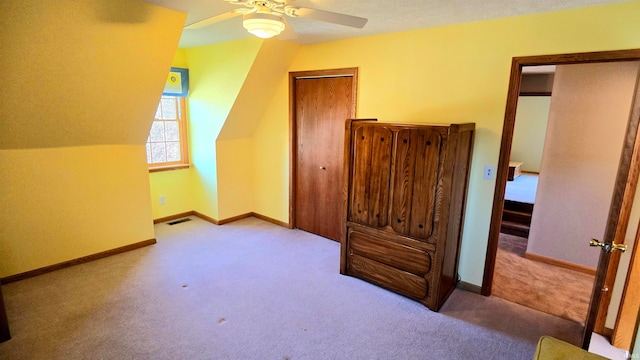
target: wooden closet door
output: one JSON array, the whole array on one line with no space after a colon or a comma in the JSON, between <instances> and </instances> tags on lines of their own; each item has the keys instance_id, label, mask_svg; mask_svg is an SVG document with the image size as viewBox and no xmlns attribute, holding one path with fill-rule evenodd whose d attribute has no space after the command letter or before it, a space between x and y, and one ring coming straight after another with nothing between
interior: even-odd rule
<instances>
[{"instance_id":1,"label":"wooden closet door","mask_svg":"<svg viewBox=\"0 0 640 360\"><path fill-rule=\"evenodd\" d=\"M346 120L353 117L353 98L352 94L353 76L314 78L295 79L295 107L297 126L297 143L295 204L295 221L296 227L336 241L340 238L343 209L341 192L344 157L344 130Z\"/></svg>"},{"instance_id":2,"label":"wooden closet door","mask_svg":"<svg viewBox=\"0 0 640 360\"><path fill-rule=\"evenodd\" d=\"M427 129L402 129L397 134L395 156L395 163L393 175L393 196L391 212L391 226L397 233L420 239L426 239L432 234L436 207L435 203L441 151L441 136L438 132Z\"/></svg>"},{"instance_id":3,"label":"wooden closet door","mask_svg":"<svg viewBox=\"0 0 640 360\"><path fill-rule=\"evenodd\" d=\"M353 152L352 169L351 194L349 214L349 220L365 225L375 227L385 227L388 223L388 211L391 161L393 134L389 128L372 125L358 127L354 132L352 139Z\"/></svg>"}]
</instances>

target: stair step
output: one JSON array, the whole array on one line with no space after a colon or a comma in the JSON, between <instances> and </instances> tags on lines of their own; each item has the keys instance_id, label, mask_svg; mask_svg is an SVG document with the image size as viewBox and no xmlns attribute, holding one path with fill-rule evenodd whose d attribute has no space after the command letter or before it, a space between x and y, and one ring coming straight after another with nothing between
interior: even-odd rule
<instances>
[{"instance_id":1,"label":"stair step","mask_svg":"<svg viewBox=\"0 0 640 360\"><path fill-rule=\"evenodd\" d=\"M529 226L514 222L510 221L503 221L501 225L501 233L503 233L523 237L528 238L530 229Z\"/></svg>"},{"instance_id":2,"label":"stair step","mask_svg":"<svg viewBox=\"0 0 640 360\"><path fill-rule=\"evenodd\" d=\"M533 211L534 204L520 202L509 200L505 200L504 203L504 210L519 211L517 212L530 213L530 215Z\"/></svg>"},{"instance_id":3,"label":"stair step","mask_svg":"<svg viewBox=\"0 0 640 360\"><path fill-rule=\"evenodd\" d=\"M531 223L532 214L531 213L509 210L504 210L503 213L502 220L521 224L529 226Z\"/></svg>"}]
</instances>

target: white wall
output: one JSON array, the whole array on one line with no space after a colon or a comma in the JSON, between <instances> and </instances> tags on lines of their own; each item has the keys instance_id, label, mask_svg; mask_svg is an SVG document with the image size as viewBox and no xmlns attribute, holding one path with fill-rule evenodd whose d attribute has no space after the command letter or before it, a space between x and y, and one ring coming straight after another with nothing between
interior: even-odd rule
<instances>
[{"instance_id":1,"label":"white wall","mask_svg":"<svg viewBox=\"0 0 640 360\"><path fill-rule=\"evenodd\" d=\"M629 63L602 63L559 66L556 71L539 181L527 252L593 268L597 267L599 252L587 245L590 238L602 239L604 232L630 107L639 65L637 61Z\"/></svg>"},{"instance_id":2,"label":"white wall","mask_svg":"<svg viewBox=\"0 0 640 360\"><path fill-rule=\"evenodd\" d=\"M523 162L521 169L527 172L539 173L541 163L547 125L551 101L551 96L520 96L518 102L514 133L510 160L513 161Z\"/></svg>"}]
</instances>

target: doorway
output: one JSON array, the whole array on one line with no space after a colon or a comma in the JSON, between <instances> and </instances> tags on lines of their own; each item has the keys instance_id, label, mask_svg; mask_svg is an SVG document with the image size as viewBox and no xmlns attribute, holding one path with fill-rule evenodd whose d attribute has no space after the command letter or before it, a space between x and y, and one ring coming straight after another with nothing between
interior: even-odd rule
<instances>
[{"instance_id":1,"label":"doorway","mask_svg":"<svg viewBox=\"0 0 640 360\"><path fill-rule=\"evenodd\" d=\"M290 145L291 149L290 190L290 217L291 227L307 231L340 242L342 230L343 200L342 202L345 120L354 118L356 111L357 68L338 69L298 72L290 72Z\"/></svg>"},{"instance_id":2,"label":"doorway","mask_svg":"<svg viewBox=\"0 0 640 360\"><path fill-rule=\"evenodd\" d=\"M624 50L618 51L523 57L513 59L505 119L497 175L484 276L481 294L490 295L492 285L504 200L515 121L516 110L521 82L522 70L524 66L575 64L620 61L636 61L640 59L640 50ZM623 143L623 147L618 168L610 207L608 213L605 232L602 241L609 246L615 241L619 243L624 239L637 182L640 149L636 142L638 123L640 116L640 96L636 85L631 113ZM588 348L590 340L598 314L603 314L607 312L599 311L605 287L605 279L608 273L615 273L616 257L602 251L599 256L596 278L593 285L593 291L585 326L582 347Z\"/></svg>"},{"instance_id":3,"label":"doorway","mask_svg":"<svg viewBox=\"0 0 640 360\"><path fill-rule=\"evenodd\" d=\"M559 65L552 85L553 99L523 97L522 91L519 100L510 163L519 160L523 170L538 170L541 188L534 200L524 197L528 192L513 193L514 184L526 189L529 178L537 179L538 175L525 173L507 182L502 228L499 243L492 294L528 307L570 320L578 324L585 324L599 253L586 245L584 239L601 238L604 232L621 150L640 61L624 62ZM514 215L523 213L508 212L515 200L525 201L533 207L530 236L517 237L504 234L505 214L517 220ZM517 241L524 243L522 252L517 256L505 246ZM536 131L537 126L547 129L547 122L549 131ZM523 74L524 81L534 75ZM525 140L522 131L527 130Z\"/></svg>"}]
</instances>

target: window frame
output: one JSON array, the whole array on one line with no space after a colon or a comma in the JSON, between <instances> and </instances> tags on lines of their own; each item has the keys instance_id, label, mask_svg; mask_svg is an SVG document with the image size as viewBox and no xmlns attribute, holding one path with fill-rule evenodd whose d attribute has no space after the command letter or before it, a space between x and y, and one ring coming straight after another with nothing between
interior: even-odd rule
<instances>
[{"instance_id":1,"label":"window frame","mask_svg":"<svg viewBox=\"0 0 640 360\"><path fill-rule=\"evenodd\" d=\"M162 98L168 98L166 97L176 98L178 105L178 123L181 158L180 161L156 163L152 164L147 162L149 173L190 168L189 157L187 113L186 108L186 98L184 97L168 95L163 95L157 105L161 106ZM167 121L163 119L156 119L154 114L154 121ZM145 153L146 151L146 145L150 142L145 142Z\"/></svg>"}]
</instances>

